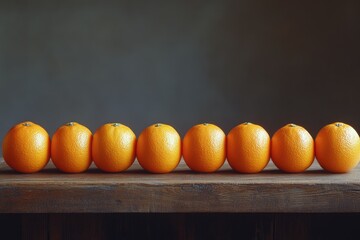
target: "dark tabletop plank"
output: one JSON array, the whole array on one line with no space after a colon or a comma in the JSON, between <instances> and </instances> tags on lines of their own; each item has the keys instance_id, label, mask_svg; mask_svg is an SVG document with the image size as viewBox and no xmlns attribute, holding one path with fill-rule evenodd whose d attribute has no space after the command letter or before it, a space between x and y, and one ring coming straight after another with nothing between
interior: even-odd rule
<instances>
[{"instance_id":1,"label":"dark tabletop plank","mask_svg":"<svg viewBox=\"0 0 360 240\"><path fill-rule=\"evenodd\" d=\"M86 212L232 212L252 213L257 212L360 212L360 166L346 174L332 174L322 171L316 161L307 172L299 174L288 174L278 171L271 162L261 174L239 174L232 171L227 163L218 172L210 174L202 174L191 172L182 161L176 170L169 174L150 174L142 171L137 162L126 172L114 174L104 173L92 166L88 172L80 174L66 174L58 172L51 163L42 172L34 174L19 174L9 169L1 159L0 164L0 213L54 213L73 212L77 213Z\"/></svg>"}]
</instances>

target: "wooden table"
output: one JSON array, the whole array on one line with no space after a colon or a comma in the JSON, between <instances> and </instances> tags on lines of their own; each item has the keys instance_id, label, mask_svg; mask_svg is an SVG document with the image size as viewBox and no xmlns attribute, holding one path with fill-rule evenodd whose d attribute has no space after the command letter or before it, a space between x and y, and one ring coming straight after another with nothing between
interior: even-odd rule
<instances>
[{"instance_id":1,"label":"wooden table","mask_svg":"<svg viewBox=\"0 0 360 240\"><path fill-rule=\"evenodd\" d=\"M232 171L227 163L218 172L210 174L202 174L191 172L182 161L172 174L150 174L143 171L136 162L127 172L114 174L102 173L93 166L84 174L66 174L58 172L51 163L42 172L34 174L18 174L9 169L4 162L0 160L0 222L2 226L11 219L24 229L38 229L34 226L41 226L38 232L44 233L44 239L53 239L70 231L66 226L71 223L76 225L78 221L85 222L97 229L91 236L103 236L105 225L118 226L121 230L106 230L123 236L125 230L131 239L135 236L145 237L176 234L180 239L201 236L217 237L231 236L243 228L249 238L263 236L270 239L306 236L313 236L320 233L313 228L326 228L322 236L336 236L345 226L348 234L355 223L360 224L358 212L360 212L360 166L346 174L332 174L322 171L316 161L307 172L299 174L286 174L278 171L271 162L261 174L239 174ZM148 232L140 231L134 226L142 225ZM159 223L166 226L166 231L161 227ZM130 227L129 221L136 225ZM11 230L9 226L2 231ZM153 226L151 232L148 226ZM27 235L28 231L21 234Z\"/></svg>"}]
</instances>

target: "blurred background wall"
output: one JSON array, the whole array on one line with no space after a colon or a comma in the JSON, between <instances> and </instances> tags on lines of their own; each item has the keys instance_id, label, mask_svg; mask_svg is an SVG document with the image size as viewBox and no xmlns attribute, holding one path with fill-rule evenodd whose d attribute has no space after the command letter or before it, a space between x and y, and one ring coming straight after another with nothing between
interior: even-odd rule
<instances>
[{"instance_id":1,"label":"blurred background wall","mask_svg":"<svg viewBox=\"0 0 360 240\"><path fill-rule=\"evenodd\" d=\"M345 121L360 130L359 86L360 80L360 1L302 1L204 0L178 1L160 0L116 0L110 1L92 0L26 1L0 0L0 134L1 140L11 126L21 121L31 120L42 125L52 134L60 124L70 121L77 121L87 126L93 131L102 124L108 122L120 122L130 126L137 135L148 125L157 122L170 123L183 135L192 125L203 122L215 123L227 132L234 126L247 120L264 126L270 134L286 123L293 122L306 127L314 137L321 126L334 121Z\"/></svg>"}]
</instances>

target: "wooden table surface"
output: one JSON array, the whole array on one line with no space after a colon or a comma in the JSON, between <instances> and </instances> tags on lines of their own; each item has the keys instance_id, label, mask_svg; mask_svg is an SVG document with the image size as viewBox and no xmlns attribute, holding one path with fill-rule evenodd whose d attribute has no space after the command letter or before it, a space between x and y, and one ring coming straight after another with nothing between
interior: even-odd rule
<instances>
[{"instance_id":1,"label":"wooden table surface","mask_svg":"<svg viewBox=\"0 0 360 240\"><path fill-rule=\"evenodd\" d=\"M288 174L280 172L271 161L263 172L258 174L241 174L233 172L227 163L217 173L205 174L195 173L189 170L182 160L174 173L164 174L153 174L147 173L141 169L137 162L126 172L113 174L100 172L93 164L87 173L75 174L66 174L58 172L51 163L41 172L33 174L19 174L9 169L0 158L0 213L118 213L122 212L133 213L165 212L174 213L218 212L245 213L311 213L360 212L360 166L346 174L332 174L322 171L316 161L306 173L296 174Z\"/></svg>"}]
</instances>

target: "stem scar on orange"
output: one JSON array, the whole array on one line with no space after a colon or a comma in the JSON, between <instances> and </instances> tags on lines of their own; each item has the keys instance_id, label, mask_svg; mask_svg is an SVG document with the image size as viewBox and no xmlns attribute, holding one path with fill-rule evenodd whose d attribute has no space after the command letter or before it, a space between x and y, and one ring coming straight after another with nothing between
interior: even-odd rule
<instances>
[{"instance_id":1,"label":"stem scar on orange","mask_svg":"<svg viewBox=\"0 0 360 240\"><path fill-rule=\"evenodd\" d=\"M348 125L344 123L339 122L335 122L335 123L327 125L320 130L315 139L315 145L316 157L321 167L327 171L335 173L343 173L348 172L354 168L359 163L360 157L360 141L359 136L355 129Z\"/></svg>"},{"instance_id":2,"label":"stem scar on orange","mask_svg":"<svg viewBox=\"0 0 360 240\"><path fill-rule=\"evenodd\" d=\"M133 164L135 157L136 141L136 137L133 131L128 127L122 124L118 123L108 123L101 126L94 134L92 144L92 157L94 162L97 167L103 171L108 172L119 172L123 171L127 169Z\"/></svg>"},{"instance_id":3,"label":"stem scar on orange","mask_svg":"<svg viewBox=\"0 0 360 240\"><path fill-rule=\"evenodd\" d=\"M196 125L189 129L184 137L183 142L183 156L186 163L189 168L194 171L199 172L203 172L208 173L217 171L224 163L226 156L226 137L223 131L216 125L207 123L205 123Z\"/></svg>"},{"instance_id":4,"label":"stem scar on orange","mask_svg":"<svg viewBox=\"0 0 360 240\"><path fill-rule=\"evenodd\" d=\"M138 161L142 168L149 172L156 173L167 173L173 171L178 165L180 161L181 157L181 140L180 136L176 130L172 126L165 124L158 123L148 127L143 130L138 139L136 151Z\"/></svg>"},{"instance_id":5,"label":"stem scar on orange","mask_svg":"<svg viewBox=\"0 0 360 240\"><path fill-rule=\"evenodd\" d=\"M227 138L227 159L231 167L236 171L243 173L256 173L260 172L265 168L268 163L270 159L270 137L265 129L258 125L246 122L235 127L228 133Z\"/></svg>"},{"instance_id":6,"label":"stem scar on orange","mask_svg":"<svg viewBox=\"0 0 360 240\"><path fill-rule=\"evenodd\" d=\"M4 139L2 147L3 155L5 162L13 169L18 172L25 173L32 173L37 172L41 170L45 167L48 162L50 158L50 138L46 130L40 126L32 122L28 121L26 122L20 123L14 126L9 130Z\"/></svg>"},{"instance_id":7,"label":"stem scar on orange","mask_svg":"<svg viewBox=\"0 0 360 240\"><path fill-rule=\"evenodd\" d=\"M303 172L310 167L314 160L314 156L315 152L314 148L314 141L312 137L308 131L302 127L294 124L288 124L277 131L273 136L271 140L271 156L272 160L277 167L284 172L295 173Z\"/></svg>"},{"instance_id":8,"label":"stem scar on orange","mask_svg":"<svg viewBox=\"0 0 360 240\"><path fill-rule=\"evenodd\" d=\"M60 171L68 173L80 173L86 171L89 167L92 161L91 158L91 152L92 134L90 130L84 126L78 123L74 122L70 122L62 126L57 129L52 138L51 149L51 158L54 164Z\"/></svg>"}]
</instances>

